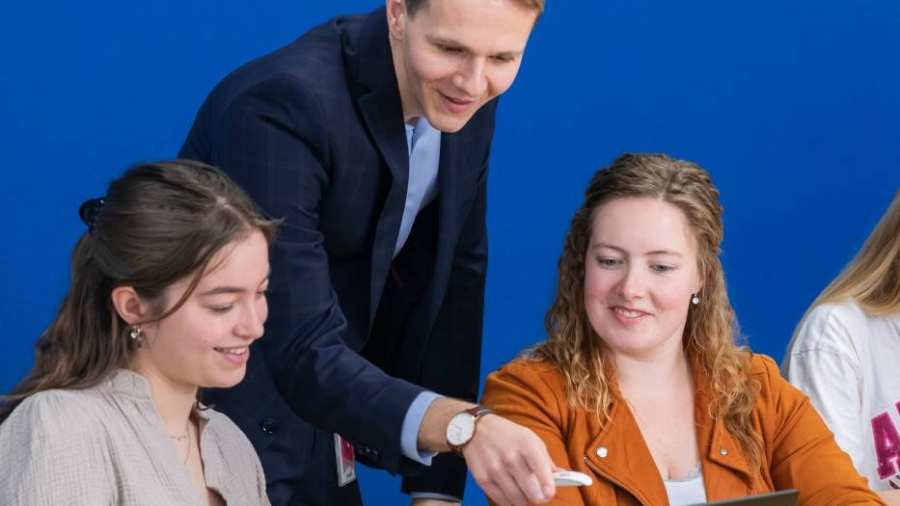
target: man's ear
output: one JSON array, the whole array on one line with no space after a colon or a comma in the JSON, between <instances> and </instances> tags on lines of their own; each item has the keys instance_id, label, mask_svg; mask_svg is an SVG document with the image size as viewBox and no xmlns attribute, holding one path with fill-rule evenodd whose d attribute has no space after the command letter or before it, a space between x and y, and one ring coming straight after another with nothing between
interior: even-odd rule
<instances>
[{"instance_id":1,"label":"man's ear","mask_svg":"<svg viewBox=\"0 0 900 506\"><path fill-rule=\"evenodd\" d=\"M391 37L398 40L402 40L405 35L405 26L407 19L406 0L386 0L386 12L389 31Z\"/></svg>"},{"instance_id":2,"label":"man's ear","mask_svg":"<svg viewBox=\"0 0 900 506\"><path fill-rule=\"evenodd\" d=\"M132 286L118 286L112 290L111 297L112 303L116 311L121 318L130 325L145 321L149 313L149 307L139 296Z\"/></svg>"}]
</instances>

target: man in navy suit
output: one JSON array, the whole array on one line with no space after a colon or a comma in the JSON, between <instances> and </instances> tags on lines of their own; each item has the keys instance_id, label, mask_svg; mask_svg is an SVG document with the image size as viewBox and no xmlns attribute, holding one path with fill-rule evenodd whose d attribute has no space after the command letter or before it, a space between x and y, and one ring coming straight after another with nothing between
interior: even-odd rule
<instances>
[{"instance_id":1,"label":"man in navy suit","mask_svg":"<svg viewBox=\"0 0 900 506\"><path fill-rule=\"evenodd\" d=\"M539 503L553 497L552 463L542 442L530 431L477 406L487 247L485 223L487 168L498 96L512 84L544 0L386 0L386 6L367 15L336 18L306 33L290 45L239 68L214 89L199 112L180 155L218 165L248 191L268 214L284 219L273 253L266 337L253 347L246 379L234 390L210 392L208 398L243 429L261 456L273 505L361 505L352 458L404 475L403 487L416 506L459 503L462 497L467 465L485 492L500 504Z\"/></svg>"}]
</instances>

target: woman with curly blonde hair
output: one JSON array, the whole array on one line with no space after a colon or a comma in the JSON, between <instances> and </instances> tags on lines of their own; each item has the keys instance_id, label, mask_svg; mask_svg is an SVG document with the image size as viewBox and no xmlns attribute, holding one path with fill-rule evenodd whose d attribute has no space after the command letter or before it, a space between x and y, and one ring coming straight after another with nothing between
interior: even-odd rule
<instances>
[{"instance_id":1,"label":"woman with curly blonde hair","mask_svg":"<svg viewBox=\"0 0 900 506\"><path fill-rule=\"evenodd\" d=\"M736 326L719 257L723 233L721 204L708 173L695 164L654 154L626 154L595 174L585 194L584 203L573 218L560 260L556 298L546 316L548 339L488 378L483 403L501 414L534 430L544 440L556 465L589 474L595 483L578 489L560 489L554 504L578 505L691 504L793 488L798 489L801 504L821 504L824 497L832 504L880 504L833 438L805 397L783 380L772 360L735 345Z\"/></svg>"},{"instance_id":2,"label":"woman with curly blonde hair","mask_svg":"<svg viewBox=\"0 0 900 506\"><path fill-rule=\"evenodd\" d=\"M897 192L891 204L857 255L841 273L817 298L799 325L785 356L784 368L788 379L807 394L835 435L838 443L851 457L859 472L868 478L870 486L892 505L900 505L900 374L897 369L900 362L900 192Z\"/></svg>"}]
</instances>

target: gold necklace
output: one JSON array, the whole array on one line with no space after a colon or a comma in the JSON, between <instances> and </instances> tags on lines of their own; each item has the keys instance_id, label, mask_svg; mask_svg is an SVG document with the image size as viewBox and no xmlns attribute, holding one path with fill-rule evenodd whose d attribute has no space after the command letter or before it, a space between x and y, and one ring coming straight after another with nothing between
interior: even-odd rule
<instances>
[{"instance_id":1,"label":"gold necklace","mask_svg":"<svg viewBox=\"0 0 900 506\"><path fill-rule=\"evenodd\" d=\"M187 440L187 451L183 463L187 464L188 461L192 452L192 441L190 427L190 418L189 416L187 422L186 420L185 430L183 434L175 436L175 435L168 434L168 437L177 443Z\"/></svg>"}]
</instances>

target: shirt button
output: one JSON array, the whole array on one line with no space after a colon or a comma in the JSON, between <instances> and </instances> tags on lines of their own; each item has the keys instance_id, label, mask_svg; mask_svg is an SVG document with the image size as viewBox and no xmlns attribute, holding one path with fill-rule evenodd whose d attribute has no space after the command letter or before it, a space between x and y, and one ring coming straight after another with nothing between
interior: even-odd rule
<instances>
[{"instance_id":1,"label":"shirt button","mask_svg":"<svg viewBox=\"0 0 900 506\"><path fill-rule=\"evenodd\" d=\"M599 446L596 451L596 455L601 458L606 458L608 455L608 451L607 447L603 446Z\"/></svg>"},{"instance_id":2,"label":"shirt button","mask_svg":"<svg viewBox=\"0 0 900 506\"><path fill-rule=\"evenodd\" d=\"M721 448L719 451L720 455L723 456L727 456L728 454L728 450L724 448Z\"/></svg>"}]
</instances>

